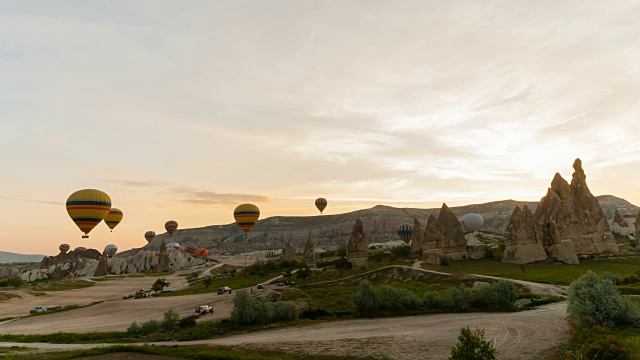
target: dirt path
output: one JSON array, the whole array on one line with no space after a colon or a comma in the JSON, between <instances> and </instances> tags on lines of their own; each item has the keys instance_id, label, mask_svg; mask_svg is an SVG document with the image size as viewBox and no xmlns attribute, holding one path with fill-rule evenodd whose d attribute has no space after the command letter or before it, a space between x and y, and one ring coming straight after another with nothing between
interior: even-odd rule
<instances>
[{"instance_id":1,"label":"dirt path","mask_svg":"<svg viewBox=\"0 0 640 360\"><path fill-rule=\"evenodd\" d=\"M440 359L447 358L451 347L457 340L460 328L464 326L485 328L487 338L495 341L503 359L535 359L567 341L570 330L565 318L566 314L566 303L555 303L534 310L515 313L487 313L445 314L376 319L349 320L238 335L218 339L183 342L161 342L153 344L166 346L205 345L226 345L239 346L249 349L275 349L300 353L343 355L377 355L386 354L394 359ZM106 346L102 344L20 344L18 345L50 350L67 349L84 349L90 347ZM0 347L8 347L16 345L15 343L0 343Z\"/></svg>"},{"instance_id":2,"label":"dirt path","mask_svg":"<svg viewBox=\"0 0 640 360\"><path fill-rule=\"evenodd\" d=\"M498 277L482 275L474 274L470 274L466 276L499 280L507 280L523 286L527 287L531 292L543 295L547 295L566 298L568 294L568 286L555 285L549 284L532 282L521 280L517 280L509 279Z\"/></svg>"}]
</instances>

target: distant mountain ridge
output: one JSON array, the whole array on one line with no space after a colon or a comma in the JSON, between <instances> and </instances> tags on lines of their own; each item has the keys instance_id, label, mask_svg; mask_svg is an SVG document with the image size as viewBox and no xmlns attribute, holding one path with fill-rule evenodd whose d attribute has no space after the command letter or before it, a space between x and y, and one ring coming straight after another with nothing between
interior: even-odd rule
<instances>
[{"instance_id":1,"label":"distant mountain ridge","mask_svg":"<svg viewBox=\"0 0 640 360\"><path fill-rule=\"evenodd\" d=\"M0 263L12 263L35 262L40 262L46 255L24 254L14 253L10 252L0 251Z\"/></svg>"},{"instance_id":2,"label":"distant mountain ridge","mask_svg":"<svg viewBox=\"0 0 640 360\"><path fill-rule=\"evenodd\" d=\"M372 208L334 215L300 216L275 216L258 221L250 233L247 241L237 224L215 225L189 229L179 229L171 236L165 233L157 236L153 241L141 248L145 250L158 250L162 240L180 242L183 246L194 244L213 250L217 253L226 253L282 248L287 241L292 241L297 249L302 249L305 241L310 235L316 242L318 247L328 249L344 245L350 236L356 219L361 218L369 242L385 242L397 239L396 228L403 223L413 224L414 216L424 225L428 216L432 213L437 216L440 209L398 208L378 204ZM503 234L515 207L528 205L533 212L540 202L531 202L511 200L503 200L479 204L450 207L460 221L466 213L476 213L481 215L485 222L483 230ZM612 219L616 209L625 215L636 215L640 208L623 199L610 195L603 195L597 197L608 219ZM131 253L124 252L123 256ZM140 251L135 249L130 252Z\"/></svg>"}]
</instances>

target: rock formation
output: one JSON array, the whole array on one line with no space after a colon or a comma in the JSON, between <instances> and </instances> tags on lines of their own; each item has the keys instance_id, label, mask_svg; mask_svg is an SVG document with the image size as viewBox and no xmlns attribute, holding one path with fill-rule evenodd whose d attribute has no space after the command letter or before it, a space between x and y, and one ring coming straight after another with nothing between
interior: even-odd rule
<instances>
[{"instance_id":1,"label":"rock formation","mask_svg":"<svg viewBox=\"0 0 640 360\"><path fill-rule=\"evenodd\" d=\"M367 245L366 236L364 232L362 222L358 217L353 228L351 236L347 245L347 251L349 260L354 268L366 267L368 262L368 252Z\"/></svg>"},{"instance_id":2,"label":"rock formation","mask_svg":"<svg viewBox=\"0 0 640 360\"><path fill-rule=\"evenodd\" d=\"M611 228L612 232L621 235L626 236L635 234L635 229L632 225L632 221L630 222L626 221L625 217L616 209L615 211L613 220L611 224Z\"/></svg>"},{"instance_id":3,"label":"rock formation","mask_svg":"<svg viewBox=\"0 0 640 360\"><path fill-rule=\"evenodd\" d=\"M522 209L516 207L513 212L507 230L505 242L505 247L502 258L503 262L522 264L546 259L547 257L543 244L543 233L541 225L538 224L528 206L525 205Z\"/></svg>"},{"instance_id":4,"label":"rock formation","mask_svg":"<svg viewBox=\"0 0 640 360\"><path fill-rule=\"evenodd\" d=\"M100 277L101 276L105 276L109 274L109 258L106 252L106 250L100 257L98 261L97 267L94 273L94 276Z\"/></svg>"},{"instance_id":5,"label":"rock formation","mask_svg":"<svg viewBox=\"0 0 640 360\"><path fill-rule=\"evenodd\" d=\"M629 226L624 218L620 212L616 209L614 214L613 223L618 225L621 227L627 227Z\"/></svg>"},{"instance_id":6,"label":"rock formation","mask_svg":"<svg viewBox=\"0 0 640 360\"><path fill-rule=\"evenodd\" d=\"M294 260L295 260L295 248L292 242L291 241L287 241L280 256L280 259L289 261Z\"/></svg>"},{"instance_id":7,"label":"rock formation","mask_svg":"<svg viewBox=\"0 0 640 360\"><path fill-rule=\"evenodd\" d=\"M417 255L421 254L422 250L422 237L424 233L424 229L418 219L414 217L414 220L411 241L411 246L410 251L411 255L417 256Z\"/></svg>"},{"instance_id":8,"label":"rock formation","mask_svg":"<svg viewBox=\"0 0 640 360\"><path fill-rule=\"evenodd\" d=\"M165 243L164 240L162 240L159 251L158 256L158 258L155 271L158 272L165 272L169 270L169 258L167 252L167 248Z\"/></svg>"},{"instance_id":9,"label":"rock formation","mask_svg":"<svg viewBox=\"0 0 640 360\"><path fill-rule=\"evenodd\" d=\"M577 263L577 255L594 254L609 252L618 252L618 248L605 215L596 198L591 194L586 183L586 178L580 159L576 159L573 165L574 171L570 185L557 172L546 195L542 200L534 215L539 224L543 224L543 242L548 256L555 257L564 262Z\"/></svg>"},{"instance_id":10,"label":"rock formation","mask_svg":"<svg viewBox=\"0 0 640 360\"><path fill-rule=\"evenodd\" d=\"M462 227L456 216L444 202L439 213L437 219L431 214L428 220L422 239L423 253L422 260L428 263L435 264L440 264L441 256L446 256L454 260L461 260L470 258L467 251L467 240L464 235ZM473 243L472 248L479 244Z\"/></svg>"},{"instance_id":11,"label":"rock formation","mask_svg":"<svg viewBox=\"0 0 640 360\"><path fill-rule=\"evenodd\" d=\"M466 248L469 259L481 259L486 257L486 249L485 244L476 237L477 232L472 232L474 233L469 233L465 235L466 243Z\"/></svg>"},{"instance_id":12,"label":"rock formation","mask_svg":"<svg viewBox=\"0 0 640 360\"><path fill-rule=\"evenodd\" d=\"M309 268L317 268L315 253L315 243L312 239L311 235L310 233L308 239L305 244L303 256L304 256L304 260L306 264Z\"/></svg>"}]
</instances>

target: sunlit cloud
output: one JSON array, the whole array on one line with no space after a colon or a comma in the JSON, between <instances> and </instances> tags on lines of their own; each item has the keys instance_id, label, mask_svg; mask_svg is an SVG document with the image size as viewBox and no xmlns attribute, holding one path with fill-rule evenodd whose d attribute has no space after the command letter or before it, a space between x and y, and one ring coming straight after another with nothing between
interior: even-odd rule
<instances>
[{"instance_id":1,"label":"sunlit cloud","mask_svg":"<svg viewBox=\"0 0 640 360\"><path fill-rule=\"evenodd\" d=\"M180 200L181 202L198 205L218 205L239 204L245 202L259 202L257 203L271 202L270 198L266 196L247 194L223 194L205 190L201 190L187 187L173 187L170 192L187 197Z\"/></svg>"}]
</instances>

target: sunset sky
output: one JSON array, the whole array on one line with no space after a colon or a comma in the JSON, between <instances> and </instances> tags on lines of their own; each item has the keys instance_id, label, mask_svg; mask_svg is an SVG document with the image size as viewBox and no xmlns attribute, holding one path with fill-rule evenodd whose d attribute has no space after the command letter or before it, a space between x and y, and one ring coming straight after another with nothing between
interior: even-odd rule
<instances>
[{"instance_id":1,"label":"sunset sky","mask_svg":"<svg viewBox=\"0 0 640 360\"><path fill-rule=\"evenodd\" d=\"M0 164L0 250L27 253L56 254L58 243L98 248L115 242L122 250L145 245L144 231L164 232L163 223L173 218L183 228L232 223L234 206L247 201L260 206L263 218L278 215L317 215L313 200L321 195L330 201L325 213L334 214L381 204L424 208L511 199L539 200L557 171L570 180L574 158L581 157L592 193L616 195L640 205L640 3L636 1L539 1L237 1L31 1L0 1ZM86 240L68 216L63 203L73 191L84 188L98 188L110 194L114 205L124 211L124 220L112 233L101 223Z\"/></svg>"}]
</instances>

